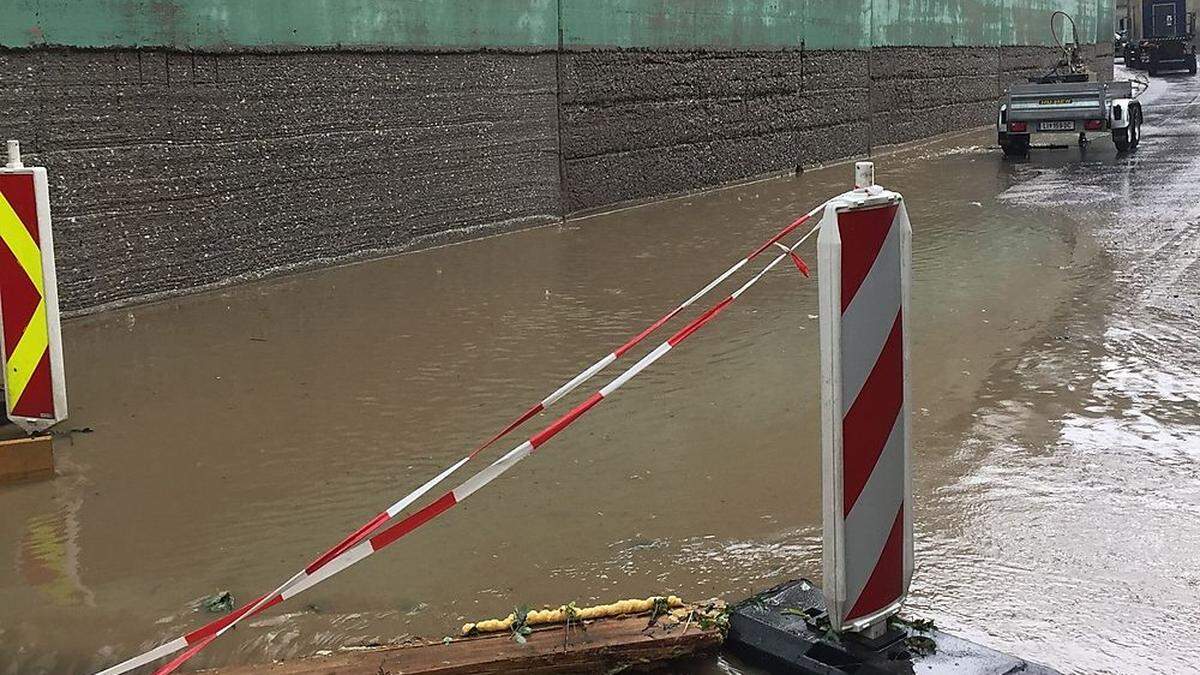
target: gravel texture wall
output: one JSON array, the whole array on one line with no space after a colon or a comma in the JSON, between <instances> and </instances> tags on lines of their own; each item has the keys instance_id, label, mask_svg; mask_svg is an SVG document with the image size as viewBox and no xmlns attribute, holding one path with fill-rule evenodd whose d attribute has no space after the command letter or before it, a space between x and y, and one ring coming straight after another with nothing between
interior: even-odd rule
<instances>
[{"instance_id":1,"label":"gravel texture wall","mask_svg":"<svg viewBox=\"0 0 1200 675\"><path fill-rule=\"evenodd\" d=\"M50 170L61 304L72 311L335 260L423 246L499 230L553 222L561 216L554 55L349 53L236 54L198 55L175 52L37 50L0 52L0 78L7 92L0 100L0 134L23 140L27 164L45 165Z\"/></svg>"},{"instance_id":2,"label":"gravel texture wall","mask_svg":"<svg viewBox=\"0 0 1200 675\"><path fill-rule=\"evenodd\" d=\"M847 50L839 52L642 52L602 51L564 54L562 83L563 155L568 209L579 210L695 189L835 158L865 154L868 125L866 51Z\"/></svg>"},{"instance_id":3,"label":"gravel texture wall","mask_svg":"<svg viewBox=\"0 0 1200 675\"><path fill-rule=\"evenodd\" d=\"M1058 57L1049 47L876 47L871 49L738 51L612 49L551 52L393 52L303 51L196 54L176 51L37 49L0 51L0 77L8 94L0 100L0 135L23 139L27 163L47 166L51 176L63 308L76 312L354 257L376 255L557 221L570 213L678 193L839 159L866 156L879 147L991 123L996 99L1005 86L1046 70ZM1086 55L1111 79L1111 45L1103 44Z\"/></svg>"},{"instance_id":4,"label":"gravel texture wall","mask_svg":"<svg viewBox=\"0 0 1200 675\"><path fill-rule=\"evenodd\" d=\"M867 50L798 50L781 52L607 51L568 53L563 56L561 111L566 207L571 211L592 209L624 201L646 199L852 156L866 156L876 148L992 123L997 99L1005 87L1051 69L1060 53L1050 47L877 47ZM1111 45L1105 55L1092 48L1085 56L1107 80L1112 78Z\"/></svg>"}]
</instances>

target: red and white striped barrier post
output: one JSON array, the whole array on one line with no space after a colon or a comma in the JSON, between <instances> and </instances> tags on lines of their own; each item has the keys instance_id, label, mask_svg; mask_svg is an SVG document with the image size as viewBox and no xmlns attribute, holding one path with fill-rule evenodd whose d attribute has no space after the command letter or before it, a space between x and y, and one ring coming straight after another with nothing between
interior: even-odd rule
<instances>
[{"instance_id":1,"label":"red and white striped barrier post","mask_svg":"<svg viewBox=\"0 0 1200 675\"><path fill-rule=\"evenodd\" d=\"M18 141L10 140L7 144L7 163L0 168L0 332L3 338L0 360L3 364L3 379L7 417L31 435L41 432L66 418L67 409L47 174L45 168L23 166Z\"/></svg>"},{"instance_id":2,"label":"red and white striped barrier post","mask_svg":"<svg viewBox=\"0 0 1200 675\"><path fill-rule=\"evenodd\" d=\"M911 271L911 228L902 196L873 184L873 166L868 161L856 164L856 189L831 200L825 207L818 234L821 364L823 474L823 592L832 628L877 637L885 631L888 617L896 613L905 599L913 571L910 452L911 447L908 313Z\"/></svg>"}]
</instances>

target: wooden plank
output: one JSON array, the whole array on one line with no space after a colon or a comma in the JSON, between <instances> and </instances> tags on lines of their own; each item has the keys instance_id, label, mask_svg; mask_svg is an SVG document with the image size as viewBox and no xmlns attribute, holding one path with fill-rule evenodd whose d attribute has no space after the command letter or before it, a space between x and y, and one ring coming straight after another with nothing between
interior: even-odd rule
<instances>
[{"instance_id":1,"label":"wooden plank","mask_svg":"<svg viewBox=\"0 0 1200 675\"><path fill-rule=\"evenodd\" d=\"M0 483L7 483L48 478L54 476L54 471L52 437L47 435L34 437L0 441Z\"/></svg>"},{"instance_id":2,"label":"wooden plank","mask_svg":"<svg viewBox=\"0 0 1200 675\"><path fill-rule=\"evenodd\" d=\"M598 674L649 667L679 658L697 655L716 649L722 641L722 634L715 628L700 629L694 622L669 628L660 626L648 627L648 615L592 621L584 632L574 627L569 635L562 626L540 628L529 635L525 645L516 644L507 633L455 640L449 643L367 650L281 663L216 670L217 675L470 675L496 675L502 673L523 673L537 675L564 673Z\"/></svg>"}]
</instances>

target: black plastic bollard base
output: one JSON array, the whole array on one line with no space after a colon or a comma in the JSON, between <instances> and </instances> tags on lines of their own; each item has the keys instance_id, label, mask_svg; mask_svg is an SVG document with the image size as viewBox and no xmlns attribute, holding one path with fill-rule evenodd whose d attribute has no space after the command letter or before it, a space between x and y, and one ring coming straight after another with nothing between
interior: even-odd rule
<instances>
[{"instance_id":1,"label":"black plastic bollard base","mask_svg":"<svg viewBox=\"0 0 1200 675\"><path fill-rule=\"evenodd\" d=\"M733 607L726 647L748 661L765 666L775 673L798 673L822 675L886 675L922 673L937 674L998 675L1013 673L1028 675L1058 675L1057 671L942 632L933 627L893 620L884 634L872 640L851 634L838 635L829 630L820 589L805 579L785 583L750 598Z\"/></svg>"}]
</instances>

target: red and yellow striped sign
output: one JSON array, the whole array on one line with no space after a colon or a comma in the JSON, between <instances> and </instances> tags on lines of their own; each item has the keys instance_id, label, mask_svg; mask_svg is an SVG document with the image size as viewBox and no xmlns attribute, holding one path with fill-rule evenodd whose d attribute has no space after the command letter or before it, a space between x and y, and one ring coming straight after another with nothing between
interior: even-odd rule
<instances>
[{"instance_id":1,"label":"red and yellow striped sign","mask_svg":"<svg viewBox=\"0 0 1200 675\"><path fill-rule=\"evenodd\" d=\"M49 235L48 201L44 169L0 170L0 325L3 335L4 390L8 417L31 432L40 431L65 417L65 394L62 387L57 302L54 286L53 253Z\"/></svg>"}]
</instances>

